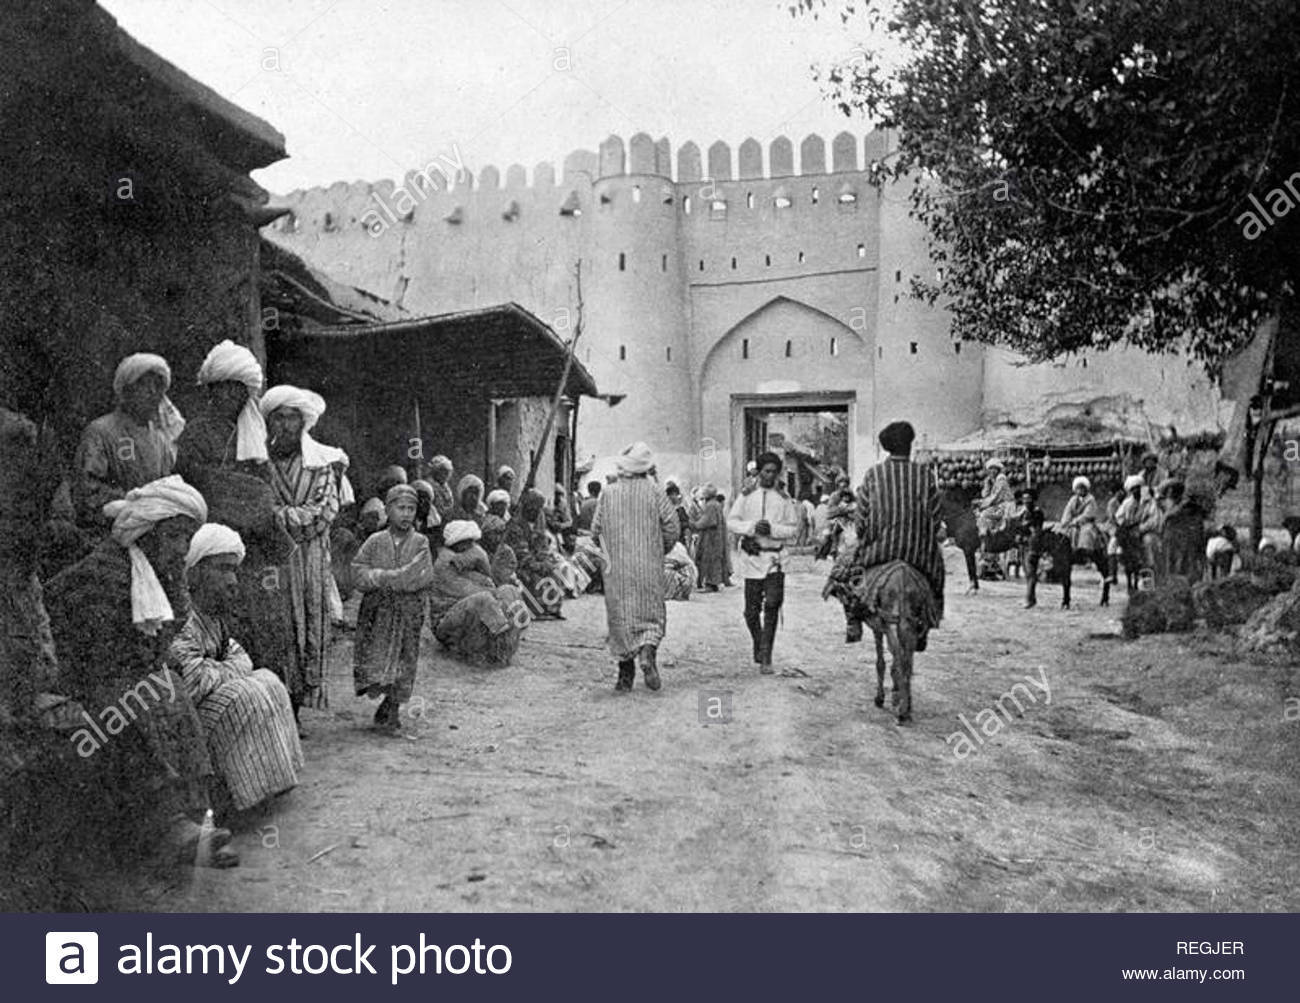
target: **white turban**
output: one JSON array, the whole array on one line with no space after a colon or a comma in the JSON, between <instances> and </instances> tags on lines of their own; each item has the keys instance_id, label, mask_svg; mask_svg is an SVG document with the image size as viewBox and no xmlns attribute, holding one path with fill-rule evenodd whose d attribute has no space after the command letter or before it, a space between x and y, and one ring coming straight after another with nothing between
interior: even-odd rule
<instances>
[{"instance_id":1,"label":"white turban","mask_svg":"<svg viewBox=\"0 0 1300 1003\"><path fill-rule=\"evenodd\" d=\"M227 526L217 523L205 523L195 533L191 539L185 560L185 567L188 572L206 557L222 555L235 555L242 561L245 556L245 546L238 532Z\"/></svg>"},{"instance_id":2,"label":"white turban","mask_svg":"<svg viewBox=\"0 0 1300 1003\"><path fill-rule=\"evenodd\" d=\"M1125 479L1124 486L1125 492L1130 491L1135 488L1139 488L1145 486L1145 481L1141 474L1132 474Z\"/></svg>"},{"instance_id":3,"label":"white turban","mask_svg":"<svg viewBox=\"0 0 1300 1003\"><path fill-rule=\"evenodd\" d=\"M1091 485L1089 479L1083 476L1076 476L1072 483L1072 489L1076 490L1081 486L1090 490Z\"/></svg>"},{"instance_id":4,"label":"white turban","mask_svg":"<svg viewBox=\"0 0 1300 1003\"><path fill-rule=\"evenodd\" d=\"M106 503L102 513L113 522L110 536L120 545L126 549L131 561L131 594L133 623L143 633L153 637L161 624L175 619L172 608L154 571L136 541L151 530L157 523L176 516L188 516L200 524L207 520L207 506L201 494L176 474L150 482L128 492L125 498Z\"/></svg>"},{"instance_id":5,"label":"white turban","mask_svg":"<svg viewBox=\"0 0 1300 1003\"><path fill-rule=\"evenodd\" d=\"M199 369L197 381L200 385L229 381L241 383L248 388L249 396L237 419L236 460L266 461L268 457L266 446L267 431L265 421L258 403L263 384L263 372L258 360L249 349L227 339L212 348Z\"/></svg>"},{"instance_id":6,"label":"white turban","mask_svg":"<svg viewBox=\"0 0 1300 1003\"><path fill-rule=\"evenodd\" d=\"M647 473L654 465L654 459L652 451L644 442L637 442L625 448L616 459L616 464L620 475L630 476Z\"/></svg>"},{"instance_id":7,"label":"white turban","mask_svg":"<svg viewBox=\"0 0 1300 1003\"><path fill-rule=\"evenodd\" d=\"M449 547L466 540L475 541L481 539L481 530L477 523L470 520L453 520L444 527L443 536L444 544Z\"/></svg>"},{"instance_id":8,"label":"white turban","mask_svg":"<svg viewBox=\"0 0 1300 1003\"><path fill-rule=\"evenodd\" d=\"M326 410L326 403L320 395L312 391L288 385L280 385L270 388L262 397L259 406L264 418L284 406L296 410L302 415L303 427L301 442L302 463L304 467L319 468L340 462L345 469L349 463L348 457L343 450L317 442L309 433ZM341 492L341 503L348 504L346 495L351 493L349 488L347 492Z\"/></svg>"},{"instance_id":9,"label":"white turban","mask_svg":"<svg viewBox=\"0 0 1300 1003\"><path fill-rule=\"evenodd\" d=\"M511 501L511 497L509 493L503 489L495 489L489 492L484 503L489 507L497 502L503 502L508 506Z\"/></svg>"},{"instance_id":10,"label":"white turban","mask_svg":"<svg viewBox=\"0 0 1300 1003\"><path fill-rule=\"evenodd\" d=\"M171 387L171 368L163 357L150 353L135 353L122 359L115 372L113 383L115 397L120 398L125 387L135 382L146 374L152 372L162 377L165 391ZM159 427L170 442L175 443L184 429L185 419L164 392L160 405L157 419Z\"/></svg>"},{"instance_id":11,"label":"white turban","mask_svg":"<svg viewBox=\"0 0 1300 1003\"><path fill-rule=\"evenodd\" d=\"M1259 553L1264 553L1277 550L1278 548L1276 542L1268 538L1264 538L1260 542L1258 549Z\"/></svg>"},{"instance_id":12,"label":"white turban","mask_svg":"<svg viewBox=\"0 0 1300 1003\"><path fill-rule=\"evenodd\" d=\"M497 476L498 479L508 474L512 478L516 476L515 471L509 465L503 465L498 469Z\"/></svg>"},{"instance_id":13,"label":"white turban","mask_svg":"<svg viewBox=\"0 0 1300 1003\"><path fill-rule=\"evenodd\" d=\"M996 469L1000 470L1004 468L1003 461L995 457L988 460L985 465L988 470Z\"/></svg>"}]
</instances>

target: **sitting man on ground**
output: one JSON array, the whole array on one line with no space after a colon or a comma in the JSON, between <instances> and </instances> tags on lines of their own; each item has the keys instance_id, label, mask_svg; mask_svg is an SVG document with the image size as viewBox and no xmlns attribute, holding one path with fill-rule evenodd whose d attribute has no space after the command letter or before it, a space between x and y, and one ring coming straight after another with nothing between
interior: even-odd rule
<instances>
[{"instance_id":1,"label":"sitting man on ground","mask_svg":"<svg viewBox=\"0 0 1300 1003\"><path fill-rule=\"evenodd\" d=\"M217 828L204 843L209 852L200 858L200 822L209 806L206 784L213 771L198 717L181 680L164 662L175 626L173 609L185 610L187 601L183 579L184 561L192 533L207 519L207 506L202 496L175 474L138 487L103 507L112 531L85 559L56 576L45 586L45 600L61 669L61 686L83 706L96 734L86 727L73 734L82 758L95 757L112 815L109 831L122 835L127 853L218 867L236 866L240 858L228 846L230 831Z\"/></svg>"},{"instance_id":2,"label":"sitting man on ground","mask_svg":"<svg viewBox=\"0 0 1300 1003\"><path fill-rule=\"evenodd\" d=\"M857 552L838 558L823 595L834 595L846 604L846 644L861 640L863 623L858 595L865 580L862 573L901 560L916 570L928 582L933 598L926 624L918 637L917 652L926 650L929 629L939 625L943 611L944 564L939 539L942 498L931 466L910 461L915 432L910 422L891 422L879 435L880 444L890 454L886 460L868 470L857 492Z\"/></svg>"},{"instance_id":3,"label":"sitting man on ground","mask_svg":"<svg viewBox=\"0 0 1300 1003\"><path fill-rule=\"evenodd\" d=\"M455 520L445 526L444 543L434 564L433 584L429 591L429 619L435 638L455 656L474 662L483 662L490 665L508 665L517 649L524 631L531 619L520 589L510 585L496 585L488 556L477 544L482 530L471 520Z\"/></svg>"},{"instance_id":4,"label":"sitting man on ground","mask_svg":"<svg viewBox=\"0 0 1300 1003\"><path fill-rule=\"evenodd\" d=\"M180 675L202 723L210 757L236 811L243 811L296 786L304 759L288 691L278 675L266 668L254 669L252 659L230 633L228 617L238 598L238 572L246 551L238 532L222 524L208 523L200 527L191 540L184 563L193 607L182 629L171 642L168 660Z\"/></svg>"}]
</instances>

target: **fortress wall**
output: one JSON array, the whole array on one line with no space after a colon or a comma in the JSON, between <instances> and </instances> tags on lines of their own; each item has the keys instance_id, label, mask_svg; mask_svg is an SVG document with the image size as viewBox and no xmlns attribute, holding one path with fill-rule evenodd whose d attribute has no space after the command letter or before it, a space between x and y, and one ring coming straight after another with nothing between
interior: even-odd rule
<instances>
[{"instance_id":1,"label":"fortress wall","mask_svg":"<svg viewBox=\"0 0 1300 1003\"><path fill-rule=\"evenodd\" d=\"M924 445L957 439L989 420L1027 421L1046 402L1117 386L1147 402L1156 421L1204 414L1218 406L1205 381L1176 363L1120 354L1064 367L1018 367L1010 355L951 341L948 313L910 298L911 275L934 276L923 228L908 216L907 183L878 191L868 182L895 142L890 132L876 131L861 139L846 131L834 137L776 138L765 148L755 140L672 146L642 133L569 154L563 164L451 171L445 157L397 181L338 183L274 199L294 214L268 228L267 235L339 280L401 303L412 314L435 314L513 300L567 337L576 323L575 262L582 260L587 325L577 354L604 392L628 395L616 408L586 401L580 411L579 454L608 458L633 439L644 438L662 455L661 467L689 475L718 444L730 449L729 395L773 386L855 391L858 403L851 453L854 476L879 457L874 435L890 419L912 419ZM750 317L752 352L747 368L726 354L740 349L722 340ZM846 329L834 357L828 347L836 322Z\"/></svg>"},{"instance_id":2,"label":"fortress wall","mask_svg":"<svg viewBox=\"0 0 1300 1003\"><path fill-rule=\"evenodd\" d=\"M627 395L612 410L596 403L579 411L579 440L582 453L608 457L637 439L648 442L666 466L676 466L695 449L697 435L690 380L690 337L684 290L677 190L669 178L648 171L659 170L662 158L649 136L638 134L631 143L631 161L640 173L608 174L595 182L590 225L591 283L585 285L589 339L581 355L603 392ZM601 158L608 171L624 166L622 140L612 136L602 147Z\"/></svg>"},{"instance_id":3,"label":"fortress wall","mask_svg":"<svg viewBox=\"0 0 1300 1003\"><path fill-rule=\"evenodd\" d=\"M871 446L873 462L884 455L873 438L879 430L893 420L908 420L917 428L917 448L957 439L980 428L983 387L983 346L952 341L949 315L939 304L933 307L909 295L912 275L935 279L935 266L928 257L925 230L908 217L910 183L902 183L885 188L876 196L879 219L881 269L875 352L876 403Z\"/></svg>"}]
</instances>

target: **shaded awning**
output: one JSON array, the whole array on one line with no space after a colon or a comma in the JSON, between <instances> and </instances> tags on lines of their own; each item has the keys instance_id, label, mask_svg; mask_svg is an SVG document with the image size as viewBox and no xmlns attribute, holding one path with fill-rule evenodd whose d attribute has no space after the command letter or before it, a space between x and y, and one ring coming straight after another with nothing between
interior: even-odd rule
<instances>
[{"instance_id":1,"label":"shaded awning","mask_svg":"<svg viewBox=\"0 0 1300 1003\"><path fill-rule=\"evenodd\" d=\"M329 396L329 390L363 387L381 395L414 388L435 394L479 398L550 397L557 392L569 349L549 326L514 302L485 308L390 322L321 327L303 331L268 333L268 363L274 380L295 380ZM591 374L574 358L566 383L565 394L572 398L598 395Z\"/></svg>"}]
</instances>

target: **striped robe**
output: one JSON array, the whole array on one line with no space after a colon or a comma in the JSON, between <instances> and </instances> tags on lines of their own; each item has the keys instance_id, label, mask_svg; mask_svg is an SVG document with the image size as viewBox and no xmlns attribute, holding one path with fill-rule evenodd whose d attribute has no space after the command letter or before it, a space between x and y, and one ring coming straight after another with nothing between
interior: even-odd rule
<instances>
[{"instance_id":1,"label":"striped robe","mask_svg":"<svg viewBox=\"0 0 1300 1003\"><path fill-rule=\"evenodd\" d=\"M288 459L272 459L271 464L271 485L276 498L275 521L290 537L295 545L281 571L280 589L287 585L295 643L295 657L287 684L290 691L304 706L326 708L325 668L330 626L330 585L332 578L329 538L330 527L338 513L340 504L337 478L333 467L304 468L300 453Z\"/></svg>"},{"instance_id":2,"label":"striped robe","mask_svg":"<svg viewBox=\"0 0 1300 1003\"><path fill-rule=\"evenodd\" d=\"M901 559L916 568L929 582L936 598L941 600L944 580L944 564L939 542L939 527L941 520L941 499L937 483L930 466L899 458L892 457L868 470L857 492L856 522L859 539L855 552L839 555L831 578L847 577L852 567L868 568Z\"/></svg>"},{"instance_id":3,"label":"striped robe","mask_svg":"<svg viewBox=\"0 0 1300 1003\"><path fill-rule=\"evenodd\" d=\"M193 611L170 645L169 660L182 679L187 693L196 708L213 764L229 790L235 809L242 811L297 785L303 755L288 692L278 676L266 668L254 669L250 657L235 639L230 637L222 619Z\"/></svg>"},{"instance_id":4,"label":"striped robe","mask_svg":"<svg viewBox=\"0 0 1300 1003\"><path fill-rule=\"evenodd\" d=\"M676 512L657 483L646 477L623 477L601 492L591 530L605 552L604 594L608 623L608 647L619 661L632 658L643 645L658 646L665 634L666 608L664 593L664 557L678 539L679 524Z\"/></svg>"}]
</instances>

